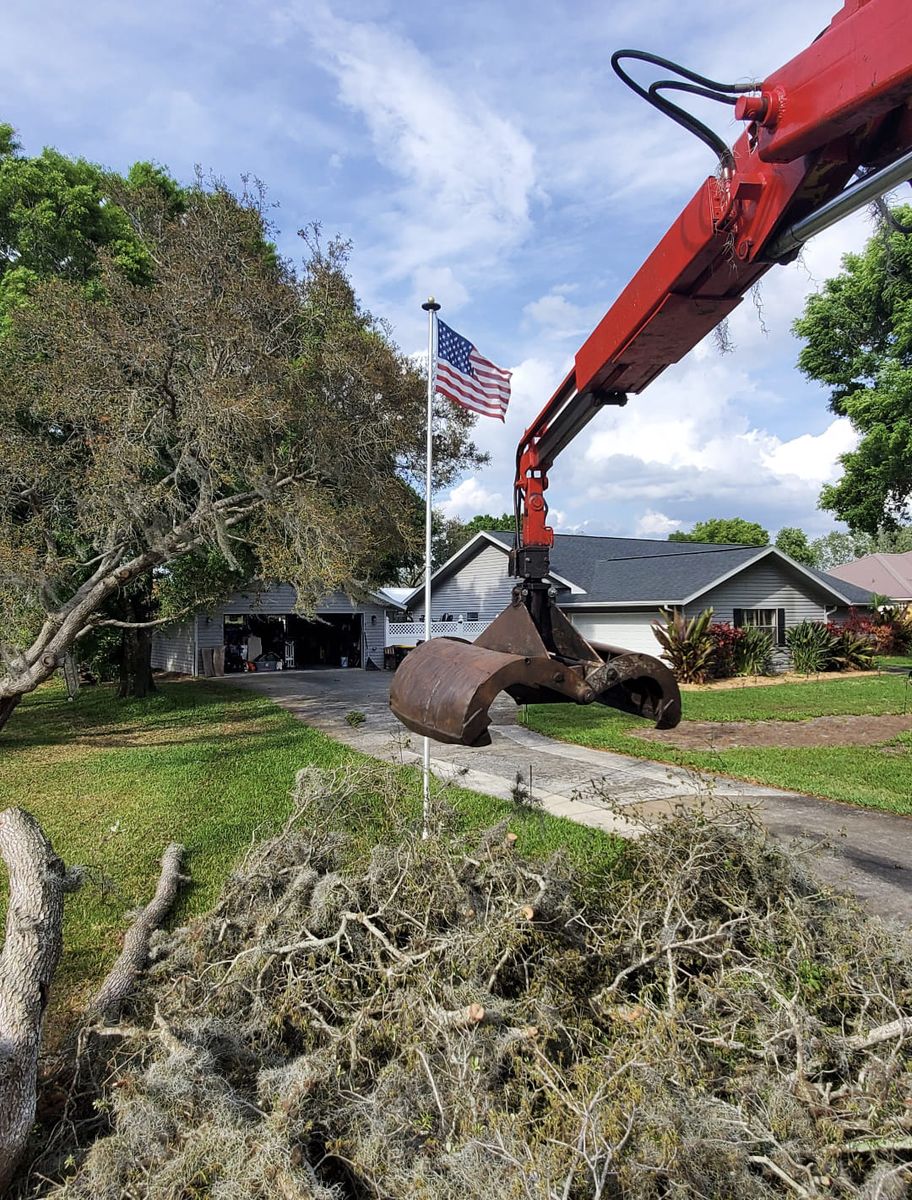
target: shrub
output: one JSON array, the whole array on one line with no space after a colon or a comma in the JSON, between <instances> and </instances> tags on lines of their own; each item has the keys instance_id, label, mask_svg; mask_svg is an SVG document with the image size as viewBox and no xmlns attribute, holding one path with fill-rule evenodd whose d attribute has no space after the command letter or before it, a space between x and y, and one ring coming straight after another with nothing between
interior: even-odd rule
<instances>
[{"instance_id":1,"label":"shrub","mask_svg":"<svg viewBox=\"0 0 912 1200\"><path fill-rule=\"evenodd\" d=\"M122 650L122 630L110 627L96 628L83 639L76 643L74 650L80 669L89 673L99 681L106 682L117 680L119 676Z\"/></svg>"},{"instance_id":2,"label":"shrub","mask_svg":"<svg viewBox=\"0 0 912 1200\"><path fill-rule=\"evenodd\" d=\"M842 626L831 623L826 627L834 639L828 664L826 670L839 671L855 669L864 670L873 668L875 651L870 637L858 631L857 625L851 628L848 622Z\"/></svg>"},{"instance_id":3,"label":"shrub","mask_svg":"<svg viewBox=\"0 0 912 1200\"><path fill-rule=\"evenodd\" d=\"M878 612L870 614L862 614L852 607L847 618L841 625L833 627L840 633L844 631L858 641L863 641L873 654L894 654L894 634L890 619L886 612Z\"/></svg>"},{"instance_id":4,"label":"shrub","mask_svg":"<svg viewBox=\"0 0 912 1200\"><path fill-rule=\"evenodd\" d=\"M704 682L711 672L714 647L714 641L709 631L713 613L711 608L705 609L694 618L687 618L679 611L662 608L660 612L665 624L657 621L652 624L653 631L662 648L661 657L666 659L679 682Z\"/></svg>"},{"instance_id":5,"label":"shrub","mask_svg":"<svg viewBox=\"0 0 912 1200\"><path fill-rule=\"evenodd\" d=\"M710 673L712 678L719 679L729 678L736 674L738 649L743 638L744 630L727 623L713 623L708 630L713 642L713 653Z\"/></svg>"},{"instance_id":6,"label":"shrub","mask_svg":"<svg viewBox=\"0 0 912 1200\"><path fill-rule=\"evenodd\" d=\"M736 675L766 675L771 673L772 665L773 644L771 635L766 631L755 626L745 626L742 630L742 637L738 644L736 656Z\"/></svg>"},{"instance_id":7,"label":"shrub","mask_svg":"<svg viewBox=\"0 0 912 1200\"><path fill-rule=\"evenodd\" d=\"M876 644L875 649L877 653L903 655L908 653L912 647L912 613L888 601L878 605L876 613L871 619L872 629Z\"/></svg>"},{"instance_id":8,"label":"shrub","mask_svg":"<svg viewBox=\"0 0 912 1200\"><path fill-rule=\"evenodd\" d=\"M790 653L794 669L803 674L811 674L827 670L828 664L832 657L836 640L825 623L806 620L788 629L786 636L786 643Z\"/></svg>"},{"instance_id":9,"label":"shrub","mask_svg":"<svg viewBox=\"0 0 912 1200\"><path fill-rule=\"evenodd\" d=\"M893 626L894 639L893 654L906 655L912 653L912 610L896 610Z\"/></svg>"}]
</instances>

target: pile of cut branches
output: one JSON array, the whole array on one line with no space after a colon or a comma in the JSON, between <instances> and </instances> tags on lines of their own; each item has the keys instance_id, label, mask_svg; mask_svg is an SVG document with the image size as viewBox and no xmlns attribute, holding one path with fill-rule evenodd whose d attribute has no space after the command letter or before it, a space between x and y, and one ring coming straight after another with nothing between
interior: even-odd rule
<instances>
[{"instance_id":1,"label":"pile of cut branches","mask_svg":"<svg viewBox=\"0 0 912 1200\"><path fill-rule=\"evenodd\" d=\"M99 1077L107 1132L80 1148L75 1124L72 1173L52 1194L60 1198L361 1198L588 1200L611 1197L899 1197L912 1181L912 952L907 944L819 888L794 860L771 845L745 812L679 813L631 846L621 869L594 895L559 857L542 864L522 858L504 826L469 847L455 835L395 838L354 863L342 837L352 780L308 769L299 776L296 819L281 836L254 848L210 915L161 938L129 1023L87 1033L82 1053Z\"/></svg>"}]
</instances>

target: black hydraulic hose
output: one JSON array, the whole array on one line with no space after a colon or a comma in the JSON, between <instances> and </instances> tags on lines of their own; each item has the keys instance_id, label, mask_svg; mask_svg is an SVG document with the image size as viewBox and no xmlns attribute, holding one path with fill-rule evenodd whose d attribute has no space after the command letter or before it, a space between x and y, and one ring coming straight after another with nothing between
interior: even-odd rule
<instances>
[{"instance_id":1,"label":"black hydraulic hose","mask_svg":"<svg viewBox=\"0 0 912 1200\"><path fill-rule=\"evenodd\" d=\"M730 168L733 163L731 151L722 138L692 114L659 94L663 90L679 90L724 103L733 103L733 97L757 90L757 84L724 84L690 70L673 61L648 52L622 48L611 56L612 68L625 84L654 107L700 139L714 152L724 168ZM637 82L620 64L624 59L632 59L675 72L682 80L658 80L647 89Z\"/></svg>"},{"instance_id":2,"label":"black hydraulic hose","mask_svg":"<svg viewBox=\"0 0 912 1200\"><path fill-rule=\"evenodd\" d=\"M730 167L734 164L731 151L727 143L708 126L682 108L658 94L660 90L678 90L701 96L723 103L734 105L736 98L732 96L726 96L696 85L668 80L660 80L650 86L647 95L651 104L684 128L693 133L713 150L723 167Z\"/></svg>"}]
</instances>

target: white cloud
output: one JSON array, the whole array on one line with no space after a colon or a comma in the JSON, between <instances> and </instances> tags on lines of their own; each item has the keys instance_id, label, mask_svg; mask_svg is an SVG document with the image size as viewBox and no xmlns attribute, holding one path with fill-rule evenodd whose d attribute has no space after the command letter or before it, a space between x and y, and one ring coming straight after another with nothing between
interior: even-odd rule
<instances>
[{"instance_id":1,"label":"white cloud","mask_svg":"<svg viewBox=\"0 0 912 1200\"><path fill-rule=\"evenodd\" d=\"M421 265L413 271L412 282L412 300L415 308L431 295L445 300L447 313L457 311L467 303L470 297L469 291L450 266L439 265Z\"/></svg>"},{"instance_id":2,"label":"white cloud","mask_svg":"<svg viewBox=\"0 0 912 1200\"><path fill-rule=\"evenodd\" d=\"M554 288L547 294L525 305L523 313L548 338L560 338L574 336L581 338L587 334L600 313L591 306L586 307L575 304L568 300L565 292L571 290L565 286Z\"/></svg>"},{"instance_id":3,"label":"white cloud","mask_svg":"<svg viewBox=\"0 0 912 1200\"><path fill-rule=\"evenodd\" d=\"M838 456L855 445L855 435L847 420L835 418L819 433L785 438L750 422L745 414L749 402L762 412L766 389L729 359L694 357L670 370L641 397L635 397L624 411L603 413L586 449L587 476L593 480L587 492L590 505L625 503L648 506L639 516L638 532L646 533L657 503L662 503L661 516L683 525L682 517L737 515L769 521L778 515L781 523L814 526L821 522L814 514L821 483L838 477Z\"/></svg>"},{"instance_id":4,"label":"white cloud","mask_svg":"<svg viewBox=\"0 0 912 1200\"><path fill-rule=\"evenodd\" d=\"M410 278L417 269L470 257L478 272L529 230L530 201L537 188L533 145L514 123L485 103L475 90L461 86L461 77L448 84L443 64L431 62L410 40L374 23L341 20L324 7L303 6L299 18L318 48L319 63L335 75L341 101L367 125L377 162L400 180L400 186L374 192L369 216L383 244L374 249L384 279Z\"/></svg>"},{"instance_id":5,"label":"white cloud","mask_svg":"<svg viewBox=\"0 0 912 1200\"><path fill-rule=\"evenodd\" d=\"M640 537L665 536L680 528L684 523L680 520L671 518L661 512L647 509L635 526L635 535Z\"/></svg>"},{"instance_id":6,"label":"white cloud","mask_svg":"<svg viewBox=\"0 0 912 1200\"><path fill-rule=\"evenodd\" d=\"M836 478L839 472L838 456L856 447L857 435L848 421L842 418L835 418L822 434L816 436L807 434L777 444L761 455L763 463L773 475L780 476L790 475L812 483L817 487Z\"/></svg>"},{"instance_id":7,"label":"white cloud","mask_svg":"<svg viewBox=\"0 0 912 1200\"><path fill-rule=\"evenodd\" d=\"M452 489L448 496L435 505L449 518L458 517L462 519L468 519L475 515L486 513L498 516L509 507L502 493L490 490L481 485L476 477L471 476Z\"/></svg>"}]
</instances>

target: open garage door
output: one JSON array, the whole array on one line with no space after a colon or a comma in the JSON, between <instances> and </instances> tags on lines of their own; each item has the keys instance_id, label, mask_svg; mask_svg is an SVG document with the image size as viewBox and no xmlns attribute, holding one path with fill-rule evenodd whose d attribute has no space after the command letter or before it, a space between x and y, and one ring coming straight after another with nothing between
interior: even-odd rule
<instances>
[{"instance_id":1,"label":"open garage door","mask_svg":"<svg viewBox=\"0 0 912 1200\"><path fill-rule=\"evenodd\" d=\"M295 614L242 614L226 616L224 624L225 654L225 671L240 672L253 669L301 669L323 667L362 667L362 614L333 614L309 621Z\"/></svg>"},{"instance_id":2,"label":"open garage door","mask_svg":"<svg viewBox=\"0 0 912 1200\"><path fill-rule=\"evenodd\" d=\"M652 630L652 622L658 617L658 613L626 613L613 614L573 614L570 619L582 636L592 642L600 642L655 656L659 655L661 648Z\"/></svg>"},{"instance_id":3,"label":"open garage door","mask_svg":"<svg viewBox=\"0 0 912 1200\"><path fill-rule=\"evenodd\" d=\"M306 620L296 615L288 617L288 637L294 643L295 667L357 667L362 665L362 614L329 614L317 620Z\"/></svg>"}]
</instances>

